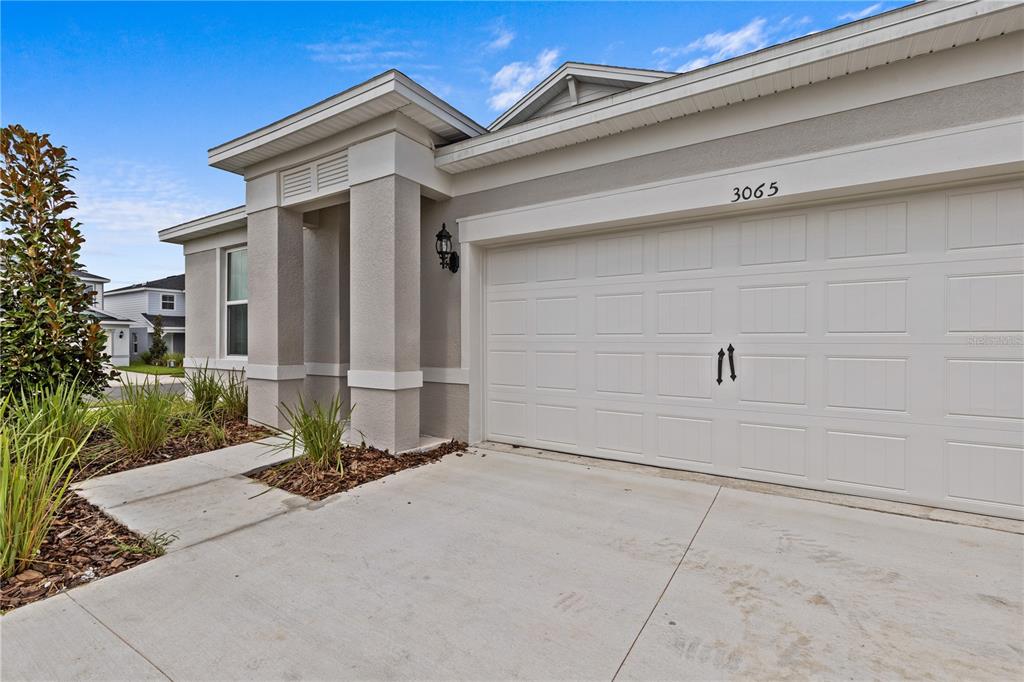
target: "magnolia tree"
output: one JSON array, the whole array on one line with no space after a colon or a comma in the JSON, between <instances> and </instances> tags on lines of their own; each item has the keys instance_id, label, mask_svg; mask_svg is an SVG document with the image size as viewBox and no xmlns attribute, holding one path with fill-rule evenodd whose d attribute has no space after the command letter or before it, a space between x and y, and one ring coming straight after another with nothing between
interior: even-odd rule
<instances>
[{"instance_id":1,"label":"magnolia tree","mask_svg":"<svg viewBox=\"0 0 1024 682\"><path fill-rule=\"evenodd\" d=\"M106 368L110 358L105 352L106 335L89 311L93 295L73 272L80 267L79 256L83 238L78 223L66 215L77 206L74 193L67 187L75 169L65 147L54 146L47 135L30 132L18 124L0 128L0 151L3 163L0 172L0 221L3 231L0 248L0 396L12 391L31 393L44 386L74 380L85 393L98 395L116 373Z\"/></svg>"}]
</instances>

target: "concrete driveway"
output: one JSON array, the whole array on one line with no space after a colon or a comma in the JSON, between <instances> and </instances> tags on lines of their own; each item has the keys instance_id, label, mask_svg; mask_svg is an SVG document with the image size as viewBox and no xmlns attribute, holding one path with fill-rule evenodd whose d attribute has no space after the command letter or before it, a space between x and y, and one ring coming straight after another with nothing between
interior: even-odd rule
<instances>
[{"instance_id":1,"label":"concrete driveway","mask_svg":"<svg viewBox=\"0 0 1024 682\"><path fill-rule=\"evenodd\" d=\"M457 457L381 480L318 504L297 506L269 501L278 511L255 523L202 539L147 564L10 613L2 619L4 679L513 679L926 678L1019 679L1024 669L1022 596L1024 537L1016 533L944 523L669 478L640 470L623 470L493 452ZM203 507L192 488L188 503Z\"/></svg>"}]
</instances>

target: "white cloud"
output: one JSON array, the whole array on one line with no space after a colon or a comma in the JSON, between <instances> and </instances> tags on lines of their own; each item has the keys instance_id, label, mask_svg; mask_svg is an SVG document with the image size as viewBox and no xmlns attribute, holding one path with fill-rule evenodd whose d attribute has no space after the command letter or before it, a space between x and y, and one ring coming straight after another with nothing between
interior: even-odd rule
<instances>
[{"instance_id":1,"label":"white cloud","mask_svg":"<svg viewBox=\"0 0 1024 682\"><path fill-rule=\"evenodd\" d=\"M514 104L520 99L535 85L553 71L555 63L559 56L559 50L549 48L540 52L533 62L512 62L501 67L491 78L490 89L493 95L487 100L491 109L498 111L506 109Z\"/></svg>"},{"instance_id":2,"label":"white cloud","mask_svg":"<svg viewBox=\"0 0 1024 682\"><path fill-rule=\"evenodd\" d=\"M422 43L394 38L389 31L374 32L374 37L367 38L355 37L347 37L334 41L327 41L309 44L303 46L313 61L330 64L342 69L355 68L373 68L388 69L414 63L421 68L428 68L428 65L422 64Z\"/></svg>"},{"instance_id":3,"label":"white cloud","mask_svg":"<svg viewBox=\"0 0 1024 682\"><path fill-rule=\"evenodd\" d=\"M838 16L837 19L843 21L853 21L861 19L876 13L882 8L884 3L875 3L858 11L845 13Z\"/></svg>"},{"instance_id":4,"label":"white cloud","mask_svg":"<svg viewBox=\"0 0 1024 682\"><path fill-rule=\"evenodd\" d=\"M503 26L497 26L492 30L493 39L487 45L487 49L494 51L506 49L516 37L516 33Z\"/></svg>"},{"instance_id":5,"label":"white cloud","mask_svg":"<svg viewBox=\"0 0 1024 682\"><path fill-rule=\"evenodd\" d=\"M202 190L167 168L123 160L97 159L91 161L79 160L77 177L70 185L77 195L78 208L70 210L69 215L81 222L85 242L82 249L82 263L91 271L112 279L111 287L182 272L183 264L180 247L158 242L157 230L220 210L235 204L215 201Z\"/></svg>"},{"instance_id":6,"label":"white cloud","mask_svg":"<svg viewBox=\"0 0 1024 682\"><path fill-rule=\"evenodd\" d=\"M805 31L799 28L811 22L811 17L795 17L787 16L770 25L763 17L756 17L740 28L733 31L713 31L683 46L671 47L658 47L653 51L658 69L684 72L699 68L757 50L796 37ZM677 62L686 55L696 55L681 63Z\"/></svg>"}]
</instances>

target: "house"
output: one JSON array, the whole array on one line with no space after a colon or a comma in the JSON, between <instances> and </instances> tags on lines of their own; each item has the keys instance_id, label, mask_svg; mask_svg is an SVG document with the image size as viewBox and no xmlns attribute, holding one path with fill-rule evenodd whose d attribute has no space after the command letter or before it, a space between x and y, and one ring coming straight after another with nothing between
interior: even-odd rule
<instances>
[{"instance_id":1,"label":"house","mask_svg":"<svg viewBox=\"0 0 1024 682\"><path fill-rule=\"evenodd\" d=\"M72 271L74 275L85 284L87 291L93 294L93 304L90 308L89 312L98 322L107 335L105 351L110 358L111 365L122 366L129 364L129 332L131 324L130 320L120 318L115 315L103 310L104 300L104 288L111 280L80 269Z\"/></svg>"},{"instance_id":2,"label":"house","mask_svg":"<svg viewBox=\"0 0 1024 682\"><path fill-rule=\"evenodd\" d=\"M155 320L158 316L162 318L164 337L169 353L185 353L186 315L185 274L179 274L107 291L105 297L105 309L109 312L131 320L130 355L132 360L136 360L150 348Z\"/></svg>"},{"instance_id":3,"label":"house","mask_svg":"<svg viewBox=\"0 0 1024 682\"><path fill-rule=\"evenodd\" d=\"M1024 249L1024 5L958 1L918 3L682 74L566 62L486 129L399 71L388 72L209 150L209 163L244 180L246 204L159 231L161 240L183 245L190 302L186 365L246 371L251 419L280 424L279 404L343 394L354 407L353 426L375 445L398 453L419 446L421 434L501 442L632 462L1020 518L1024 515L1024 373L1022 260Z\"/></svg>"}]
</instances>

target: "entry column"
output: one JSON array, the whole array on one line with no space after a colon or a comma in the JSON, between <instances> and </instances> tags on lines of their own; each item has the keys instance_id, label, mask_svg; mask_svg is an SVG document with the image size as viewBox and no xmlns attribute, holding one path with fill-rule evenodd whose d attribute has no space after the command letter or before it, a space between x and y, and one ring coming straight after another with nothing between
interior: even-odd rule
<instances>
[{"instance_id":1,"label":"entry column","mask_svg":"<svg viewBox=\"0 0 1024 682\"><path fill-rule=\"evenodd\" d=\"M350 197L350 368L348 382L351 392L353 437L361 435L370 445L396 453L417 447L419 443L420 395L422 376L420 363L420 184L397 175L387 175L352 186Z\"/></svg>"},{"instance_id":2,"label":"entry column","mask_svg":"<svg viewBox=\"0 0 1024 682\"><path fill-rule=\"evenodd\" d=\"M286 428L286 423L278 408L282 403L292 407L297 403L304 381L303 233L301 213L274 206L248 214L248 358L249 420Z\"/></svg>"}]
</instances>

